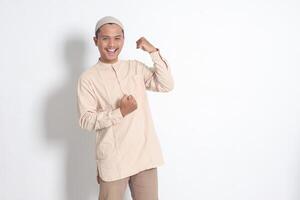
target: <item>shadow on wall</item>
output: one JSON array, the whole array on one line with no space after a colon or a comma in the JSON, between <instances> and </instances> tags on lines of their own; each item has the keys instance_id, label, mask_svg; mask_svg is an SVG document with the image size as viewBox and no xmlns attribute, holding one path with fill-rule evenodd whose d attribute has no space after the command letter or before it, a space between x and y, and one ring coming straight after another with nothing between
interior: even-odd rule
<instances>
[{"instance_id":1,"label":"shadow on wall","mask_svg":"<svg viewBox=\"0 0 300 200\"><path fill-rule=\"evenodd\" d=\"M65 182L57 185L62 185L66 188L60 189L66 193L61 199L72 200L78 200L97 199L98 193L98 185L96 180L95 145L94 134L81 130L78 124L78 118L76 92L77 82L78 78L83 71L85 66L86 44L85 40L81 37L77 35L73 36L71 35L62 43L64 51L64 60L66 69L61 70L67 70L67 78L60 88L56 88L53 93L49 95L46 107L46 114L45 119L47 134L47 141L50 146L54 148L61 147L63 150L65 163L61 172L65 176L60 178Z\"/></svg>"}]
</instances>

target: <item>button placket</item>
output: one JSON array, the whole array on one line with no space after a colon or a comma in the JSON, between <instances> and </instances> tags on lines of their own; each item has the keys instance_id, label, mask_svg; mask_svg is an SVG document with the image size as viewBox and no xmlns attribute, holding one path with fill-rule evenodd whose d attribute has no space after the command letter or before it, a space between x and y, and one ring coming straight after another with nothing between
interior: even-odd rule
<instances>
[{"instance_id":1,"label":"button placket","mask_svg":"<svg viewBox=\"0 0 300 200\"><path fill-rule=\"evenodd\" d=\"M111 65L112 68L116 76L117 81L120 89L123 95L125 95L126 94L122 86L120 79L119 79L117 71L114 65Z\"/></svg>"}]
</instances>

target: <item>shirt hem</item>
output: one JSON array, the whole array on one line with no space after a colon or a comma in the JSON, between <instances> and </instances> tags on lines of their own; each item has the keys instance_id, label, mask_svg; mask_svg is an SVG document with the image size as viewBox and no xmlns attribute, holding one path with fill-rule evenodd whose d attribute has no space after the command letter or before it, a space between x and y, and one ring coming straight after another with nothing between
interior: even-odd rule
<instances>
[{"instance_id":1,"label":"shirt hem","mask_svg":"<svg viewBox=\"0 0 300 200\"><path fill-rule=\"evenodd\" d=\"M147 166L147 167L136 169L138 170L132 170L134 171L125 174L121 176L117 177L108 178L102 177L100 178L104 181L108 181L106 182L114 181L129 177L139 173L139 172L143 172L142 171L154 168L159 167L165 164L163 163L165 162L160 162L162 163L159 163ZM98 167L100 167L99 165Z\"/></svg>"}]
</instances>

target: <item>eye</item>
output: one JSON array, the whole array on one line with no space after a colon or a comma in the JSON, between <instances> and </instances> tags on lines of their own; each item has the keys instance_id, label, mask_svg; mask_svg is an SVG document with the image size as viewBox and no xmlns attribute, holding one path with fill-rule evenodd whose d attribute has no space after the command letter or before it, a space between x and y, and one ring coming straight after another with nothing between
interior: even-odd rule
<instances>
[{"instance_id":1,"label":"eye","mask_svg":"<svg viewBox=\"0 0 300 200\"><path fill-rule=\"evenodd\" d=\"M103 37L102 40L104 40L104 41L108 40L108 37Z\"/></svg>"}]
</instances>

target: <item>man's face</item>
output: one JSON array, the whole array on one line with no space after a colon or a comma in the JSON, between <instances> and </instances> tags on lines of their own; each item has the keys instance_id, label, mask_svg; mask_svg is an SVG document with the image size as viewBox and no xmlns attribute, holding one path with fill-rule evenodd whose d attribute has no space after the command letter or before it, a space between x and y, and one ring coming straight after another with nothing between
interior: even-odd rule
<instances>
[{"instance_id":1,"label":"man's face","mask_svg":"<svg viewBox=\"0 0 300 200\"><path fill-rule=\"evenodd\" d=\"M123 32L121 27L116 24L106 24L102 26L101 25L100 31L99 29L97 37L94 37L94 40L95 44L98 48L101 56L100 59L102 62L109 63L113 63L117 62L118 58L118 56L120 53L122 49L124 42L124 37Z\"/></svg>"}]
</instances>

